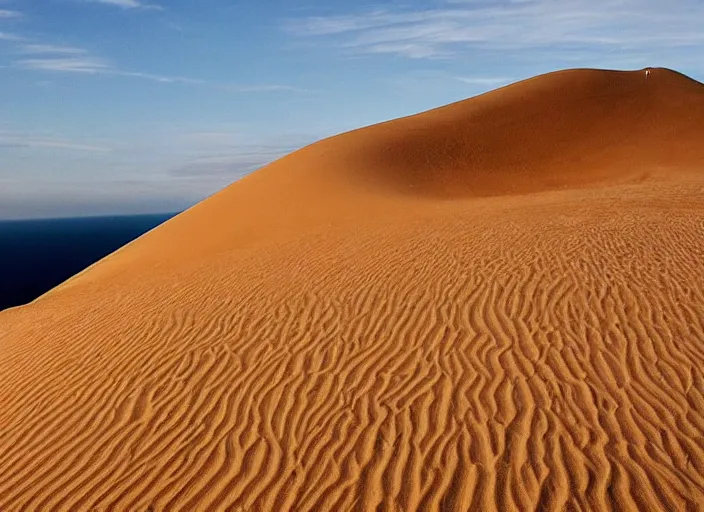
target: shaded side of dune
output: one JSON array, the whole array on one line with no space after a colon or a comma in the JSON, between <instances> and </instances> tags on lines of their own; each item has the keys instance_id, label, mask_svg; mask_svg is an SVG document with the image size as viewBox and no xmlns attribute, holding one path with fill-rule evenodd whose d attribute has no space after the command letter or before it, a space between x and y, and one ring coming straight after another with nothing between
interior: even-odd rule
<instances>
[{"instance_id":1,"label":"shaded side of dune","mask_svg":"<svg viewBox=\"0 0 704 512\"><path fill-rule=\"evenodd\" d=\"M405 119L379 125L357 135L367 135L358 165L391 189L414 194L448 198L526 193L594 184L612 184L646 177L657 170L704 163L704 151L700 142L704 135L704 85L670 70L653 69L648 72L595 72L591 70L572 70L535 78L478 97Z\"/></svg>"}]
</instances>

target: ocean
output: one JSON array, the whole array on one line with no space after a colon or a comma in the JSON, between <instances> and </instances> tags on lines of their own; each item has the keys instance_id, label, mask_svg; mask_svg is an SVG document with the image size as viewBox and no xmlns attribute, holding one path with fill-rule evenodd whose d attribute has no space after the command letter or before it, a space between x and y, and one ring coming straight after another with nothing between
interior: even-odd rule
<instances>
[{"instance_id":1,"label":"ocean","mask_svg":"<svg viewBox=\"0 0 704 512\"><path fill-rule=\"evenodd\" d=\"M176 213L145 215L10 221L0 221L0 310L28 303L109 254L172 217Z\"/></svg>"}]
</instances>

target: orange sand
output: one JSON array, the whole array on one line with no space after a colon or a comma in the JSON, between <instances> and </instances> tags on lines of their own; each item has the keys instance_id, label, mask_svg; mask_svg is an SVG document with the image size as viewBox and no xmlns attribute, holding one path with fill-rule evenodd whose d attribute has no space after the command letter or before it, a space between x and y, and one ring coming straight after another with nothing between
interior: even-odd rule
<instances>
[{"instance_id":1,"label":"orange sand","mask_svg":"<svg viewBox=\"0 0 704 512\"><path fill-rule=\"evenodd\" d=\"M31 510L457 510L582 509L693 510L704 501L704 85L674 72L655 68L652 73L575 70L545 75L433 111L347 133L304 148L243 179L114 254L28 306L0 313L0 511Z\"/></svg>"}]
</instances>

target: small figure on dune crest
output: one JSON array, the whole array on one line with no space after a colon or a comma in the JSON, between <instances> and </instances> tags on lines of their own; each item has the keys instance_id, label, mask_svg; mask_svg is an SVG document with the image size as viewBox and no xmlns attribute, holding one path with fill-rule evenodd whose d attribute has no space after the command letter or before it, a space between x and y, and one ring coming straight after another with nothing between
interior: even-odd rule
<instances>
[{"instance_id":1,"label":"small figure on dune crest","mask_svg":"<svg viewBox=\"0 0 704 512\"><path fill-rule=\"evenodd\" d=\"M651 68L646 68L645 71L645 76L647 80L650 76L651 72Z\"/></svg>"}]
</instances>

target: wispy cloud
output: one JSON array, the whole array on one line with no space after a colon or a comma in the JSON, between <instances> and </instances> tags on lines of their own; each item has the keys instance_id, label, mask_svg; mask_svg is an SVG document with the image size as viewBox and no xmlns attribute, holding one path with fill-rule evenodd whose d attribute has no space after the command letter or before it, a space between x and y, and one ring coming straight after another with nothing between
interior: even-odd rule
<instances>
[{"instance_id":1,"label":"wispy cloud","mask_svg":"<svg viewBox=\"0 0 704 512\"><path fill-rule=\"evenodd\" d=\"M173 84L198 85L208 83L204 80L194 78L175 76L169 76L157 74L121 70L112 68L106 73L118 76L129 77L153 81L162 83Z\"/></svg>"},{"instance_id":2,"label":"wispy cloud","mask_svg":"<svg viewBox=\"0 0 704 512\"><path fill-rule=\"evenodd\" d=\"M471 85L484 86L491 86L504 85L509 83L513 81L513 78L505 77L494 77L472 76L455 76L454 79L460 82Z\"/></svg>"},{"instance_id":3,"label":"wispy cloud","mask_svg":"<svg viewBox=\"0 0 704 512\"><path fill-rule=\"evenodd\" d=\"M202 132L184 134L178 137L179 145L185 148L191 147L195 153L181 155L185 162L168 170L170 176L182 178L224 178L229 182L264 166L312 142L318 138L310 135L294 134L277 137L276 140L244 141L242 136L236 133L228 132Z\"/></svg>"},{"instance_id":4,"label":"wispy cloud","mask_svg":"<svg viewBox=\"0 0 704 512\"><path fill-rule=\"evenodd\" d=\"M63 55L83 55L88 52L84 49L72 46L43 44L25 44L20 49L20 53L31 54L40 54Z\"/></svg>"},{"instance_id":5,"label":"wispy cloud","mask_svg":"<svg viewBox=\"0 0 704 512\"><path fill-rule=\"evenodd\" d=\"M52 72L75 73L98 75L107 75L139 79L168 84L178 84L194 86L207 86L219 90L236 93L275 92L295 92L300 93L309 91L286 85L274 84L260 84L248 85L214 82L196 78L173 75L167 75L137 71L126 70L115 67L107 60L90 55L87 50L74 46L43 44L25 44L18 48L19 54L31 55L31 58L23 58L14 62L15 66L29 70Z\"/></svg>"},{"instance_id":6,"label":"wispy cloud","mask_svg":"<svg viewBox=\"0 0 704 512\"><path fill-rule=\"evenodd\" d=\"M250 148L246 151L241 153L200 158L169 170L169 175L182 178L223 177L228 177L232 180L239 178L291 152L297 148L263 148Z\"/></svg>"},{"instance_id":7,"label":"wispy cloud","mask_svg":"<svg viewBox=\"0 0 704 512\"><path fill-rule=\"evenodd\" d=\"M0 9L0 18L15 18L22 17L22 13L18 11L12 10Z\"/></svg>"},{"instance_id":8,"label":"wispy cloud","mask_svg":"<svg viewBox=\"0 0 704 512\"><path fill-rule=\"evenodd\" d=\"M25 69L39 71L106 75L139 79L168 84L180 84L194 86L205 86L228 92L239 93L274 92L292 92L299 93L310 92L307 90L285 85L268 84L256 85L247 85L213 82L201 79L186 77L165 75L134 71L123 70L113 67L105 60L87 55L78 54L74 56L57 55L44 58L38 58L22 59L15 62L16 66Z\"/></svg>"},{"instance_id":9,"label":"wispy cloud","mask_svg":"<svg viewBox=\"0 0 704 512\"><path fill-rule=\"evenodd\" d=\"M30 136L24 135L14 135L0 134L0 149L14 149L21 148L69 150L74 151L104 153L112 150L107 147L82 143L59 138Z\"/></svg>"},{"instance_id":10,"label":"wispy cloud","mask_svg":"<svg viewBox=\"0 0 704 512\"><path fill-rule=\"evenodd\" d=\"M167 84L179 84L193 86L203 86L222 91L236 93L255 93L278 92L307 93L311 91L284 84L242 84L212 81L199 78L175 75L168 75L135 70L123 69L114 65L106 59L91 54L88 50L76 46L29 41L14 34L0 32L0 39L16 43L16 52L23 56L13 62L14 67L35 71L69 73L91 75L105 75L138 79ZM126 8L133 7L147 7L147 5L133 0L90 0L118 5Z\"/></svg>"},{"instance_id":11,"label":"wispy cloud","mask_svg":"<svg viewBox=\"0 0 704 512\"><path fill-rule=\"evenodd\" d=\"M103 59L89 55L87 50L73 46L46 44L23 44L18 50L20 54L32 55L32 57L21 59L15 62L16 66L24 69L44 71L92 74L105 73L111 71L111 66Z\"/></svg>"},{"instance_id":12,"label":"wispy cloud","mask_svg":"<svg viewBox=\"0 0 704 512\"><path fill-rule=\"evenodd\" d=\"M22 41L23 39L21 36L14 34L0 31L0 41L9 41L13 42Z\"/></svg>"},{"instance_id":13,"label":"wispy cloud","mask_svg":"<svg viewBox=\"0 0 704 512\"><path fill-rule=\"evenodd\" d=\"M586 46L599 47L636 48L646 46L667 48L704 45L704 33L701 29L701 21L704 17L704 4L697 0L674 0L669 5L657 0L509 0L498 2L477 2L473 0L444 1L440 9L380 9L345 15L320 16L289 20L284 27L291 33L299 36L323 38L339 47L356 53L375 54L393 54L413 58L448 57L468 48L508 50Z\"/></svg>"},{"instance_id":14,"label":"wispy cloud","mask_svg":"<svg viewBox=\"0 0 704 512\"><path fill-rule=\"evenodd\" d=\"M309 89L300 88L287 85L274 84L246 85L226 83L222 83L220 84L214 84L217 89L236 93L279 92L306 93L315 92Z\"/></svg>"},{"instance_id":15,"label":"wispy cloud","mask_svg":"<svg viewBox=\"0 0 704 512\"><path fill-rule=\"evenodd\" d=\"M155 4L147 4L142 2L138 0L84 0L91 3L96 3L110 5L126 9L158 10L163 10L163 7Z\"/></svg>"},{"instance_id":16,"label":"wispy cloud","mask_svg":"<svg viewBox=\"0 0 704 512\"><path fill-rule=\"evenodd\" d=\"M109 72L110 68L105 62L99 59L87 56L79 57L57 57L24 59L17 62L18 66L25 69L60 72L95 74Z\"/></svg>"},{"instance_id":17,"label":"wispy cloud","mask_svg":"<svg viewBox=\"0 0 704 512\"><path fill-rule=\"evenodd\" d=\"M18 49L20 53L38 56L17 60L16 65L24 69L72 73L105 74L137 78L166 83L178 83L195 84L202 83L204 81L190 78L121 70L114 67L107 60L97 57L91 56L87 50L73 46L45 44L25 44Z\"/></svg>"}]
</instances>

